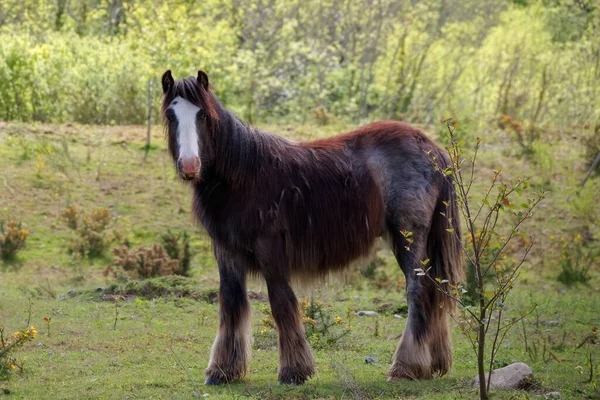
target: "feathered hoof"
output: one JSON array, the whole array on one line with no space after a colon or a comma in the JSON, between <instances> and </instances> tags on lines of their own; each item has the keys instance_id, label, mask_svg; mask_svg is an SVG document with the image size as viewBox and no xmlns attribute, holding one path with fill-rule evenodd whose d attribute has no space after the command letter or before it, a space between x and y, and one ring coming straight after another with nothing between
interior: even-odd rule
<instances>
[{"instance_id":1,"label":"feathered hoof","mask_svg":"<svg viewBox=\"0 0 600 400\"><path fill-rule=\"evenodd\" d=\"M204 383L206 385L219 385L223 383L219 378L215 377L207 377L207 378Z\"/></svg>"},{"instance_id":2,"label":"feathered hoof","mask_svg":"<svg viewBox=\"0 0 600 400\"><path fill-rule=\"evenodd\" d=\"M314 373L314 368L304 368L284 367L279 373L278 380L278 384L301 385L305 383L307 379L311 377Z\"/></svg>"},{"instance_id":3,"label":"feathered hoof","mask_svg":"<svg viewBox=\"0 0 600 400\"><path fill-rule=\"evenodd\" d=\"M425 380L433 378L431 368L427 368L421 365L396 364L391 367L388 373L388 378L387 380L391 382L409 380Z\"/></svg>"},{"instance_id":4,"label":"feathered hoof","mask_svg":"<svg viewBox=\"0 0 600 400\"><path fill-rule=\"evenodd\" d=\"M205 385L218 385L225 384L240 380L245 376L245 373L237 370L227 370L226 368L224 372L222 369L215 369L209 368L206 372L206 376Z\"/></svg>"}]
</instances>

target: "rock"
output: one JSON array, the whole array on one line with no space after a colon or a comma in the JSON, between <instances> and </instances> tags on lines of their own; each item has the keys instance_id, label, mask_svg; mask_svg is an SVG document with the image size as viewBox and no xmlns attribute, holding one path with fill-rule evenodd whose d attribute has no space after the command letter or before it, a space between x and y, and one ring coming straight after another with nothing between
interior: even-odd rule
<instances>
[{"instance_id":1,"label":"rock","mask_svg":"<svg viewBox=\"0 0 600 400\"><path fill-rule=\"evenodd\" d=\"M377 312L373 311L357 311L355 314L359 316L378 316L379 314Z\"/></svg>"},{"instance_id":2,"label":"rock","mask_svg":"<svg viewBox=\"0 0 600 400\"><path fill-rule=\"evenodd\" d=\"M378 359L374 358L370 356L365 356L365 363L369 364L373 364L378 362Z\"/></svg>"},{"instance_id":3,"label":"rock","mask_svg":"<svg viewBox=\"0 0 600 400\"><path fill-rule=\"evenodd\" d=\"M522 389L528 387L533 376L533 372L527 364L519 362L492 371L490 387L492 389ZM473 385L475 387L479 387L479 376L476 376ZM487 378L487 372L486 374L486 380Z\"/></svg>"},{"instance_id":4,"label":"rock","mask_svg":"<svg viewBox=\"0 0 600 400\"><path fill-rule=\"evenodd\" d=\"M560 392L550 392L544 395L545 399L550 399L557 400L561 399L561 395Z\"/></svg>"},{"instance_id":5,"label":"rock","mask_svg":"<svg viewBox=\"0 0 600 400\"><path fill-rule=\"evenodd\" d=\"M555 327L559 325L559 321L557 320L552 320L550 321L540 321L541 325L545 326L546 327Z\"/></svg>"},{"instance_id":6,"label":"rock","mask_svg":"<svg viewBox=\"0 0 600 400\"><path fill-rule=\"evenodd\" d=\"M397 319L403 319L403 317L399 314L394 314L393 317Z\"/></svg>"},{"instance_id":7,"label":"rock","mask_svg":"<svg viewBox=\"0 0 600 400\"><path fill-rule=\"evenodd\" d=\"M78 294L75 291L71 290L64 294L66 295L60 297L59 300L66 300L76 296Z\"/></svg>"}]
</instances>

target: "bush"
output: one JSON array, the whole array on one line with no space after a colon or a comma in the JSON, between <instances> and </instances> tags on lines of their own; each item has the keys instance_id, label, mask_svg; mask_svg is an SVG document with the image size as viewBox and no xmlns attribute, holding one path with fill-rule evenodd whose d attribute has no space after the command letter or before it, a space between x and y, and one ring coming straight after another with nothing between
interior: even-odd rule
<instances>
[{"instance_id":1,"label":"bush","mask_svg":"<svg viewBox=\"0 0 600 400\"><path fill-rule=\"evenodd\" d=\"M333 309L325 306L322 302L302 298L299 303L303 315L302 320L304 327L306 336L313 348L323 348L335 344L342 338L351 332L352 327L339 316L334 316ZM261 310L265 316L263 318L260 323L262 328L256 336L255 347L264 349L276 346L276 337L275 333L276 325L269 307L265 304Z\"/></svg>"},{"instance_id":2,"label":"bush","mask_svg":"<svg viewBox=\"0 0 600 400\"><path fill-rule=\"evenodd\" d=\"M179 274L180 260L170 258L165 249L160 244L155 244L151 247L138 246L134 251L124 245L111 250L115 257L111 265L107 267L104 273L105 276L112 272L115 277L119 277L123 272L133 279L143 279L168 275Z\"/></svg>"},{"instance_id":3,"label":"bush","mask_svg":"<svg viewBox=\"0 0 600 400\"><path fill-rule=\"evenodd\" d=\"M191 255L189 243L189 234L185 231L179 234L174 234L169 230L167 233L161 236L162 245L170 258L174 260L179 260L179 267L176 274L184 276L189 276L191 263Z\"/></svg>"},{"instance_id":4,"label":"bush","mask_svg":"<svg viewBox=\"0 0 600 400\"><path fill-rule=\"evenodd\" d=\"M325 306L323 302L311 300L304 298L300 300L300 305L303 315L302 319L307 337L312 346L319 348L323 348L335 344L342 338L350 333L351 329L351 325L347 324L340 316L334 316L333 309Z\"/></svg>"},{"instance_id":5,"label":"bush","mask_svg":"<svg viewBox=\"0 0 600 400\"><path fill-rule=\"evenodd\" d=\"M80 213L75 206L68 206L62 214L62 215L68 227L76 233L76 238L72 240L68 247L69 254L79 254L80 256L97 257L103 255L110 243L119 238L115 232L109 233L108 228L112 221L109 210L105 208L95 209L87 216L80 216Z\"/></svg>"},{"instance_id":6,"label":"bush","mask_svg":"<svg viewBox=\"0 0 600 400\"><path fill-rule=\"evenodd\" d=\"M0 255L3 260L9 260L14 258L19 250L25 246L26 240L29 234L28 230L22 227L22 223L15 220L9 221L11 222L0 221Z\"/></svg>"},{"instance_id":7,"label":"bush","mask_svg":"<svg viewBox=\"0 0 600 400\"><path fill-rule=\"evenodd\" d=\"M592 266L600 265L600 249L590 248L584 244L581 234L577 234L571 238L561 238L556 241L555 248L558 248L560 253L559 260L561 271L557 278L558 281L566 285L571 285L579 283L586 283L590 278L588 273Z\"/></svg>"},{"instance_id":8,"label":"bush","mask_svg":"<svg viewBox=\"0 0 600 400\"><path fill-rule=\"evenodd\" d=\"M23 363L18 361L12 354L14 350L22 346L29 341L33 340L37 336L37 331L33 325L24 330L16 331L9 339L4 337L5 332L4 328L0 328L0 380L4 380L8 379L10 371L17 369L21 371L23 370Z\"/></svg>"}]
</instances>

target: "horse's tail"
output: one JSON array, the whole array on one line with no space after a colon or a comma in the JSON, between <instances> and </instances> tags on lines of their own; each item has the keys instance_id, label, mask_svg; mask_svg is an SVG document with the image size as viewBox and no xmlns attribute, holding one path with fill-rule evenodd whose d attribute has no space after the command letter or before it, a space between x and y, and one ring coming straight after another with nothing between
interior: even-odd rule
<instances>
[{"instance_id":1,"label":"horse's tail","mask_svg":"<svg viewBox=\"0 0 600 400\"><path fill-rule=\"evenodd\" d=\"M430 260L430 267L429 276L443 280L447 280L449 284L444 283L439 285L445 290L451 291L450 285L457 285L464 280L463 257L463 249L461 243L460 217L454 189L452 177L444 175L441 189L432 219L427 246L427 253ZM436 289L437 296L435 300L443 304L446 311L455 311L455 302ZM443 170L449 163L448 156L440 151L439 167Z\"/></svg>"}]
</instances>

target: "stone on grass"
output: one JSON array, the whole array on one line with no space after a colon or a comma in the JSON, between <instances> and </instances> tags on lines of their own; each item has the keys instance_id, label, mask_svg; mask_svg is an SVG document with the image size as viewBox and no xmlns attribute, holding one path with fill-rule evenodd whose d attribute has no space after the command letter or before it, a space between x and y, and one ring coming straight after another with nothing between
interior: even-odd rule
<instances>
[{"instance_id":1,"label":"stone on grass","mask_svg":"<svg viewBox=\"0 0 600 400\"><path fill-rule=\"evenodd\" d=\"M377 312L373 311L358 311L357 310L356 315L361 316L378 316L379 314Z\"/></svg>"},{"instance_id":2,"label":"stone on grass","mask_svg":"<svg viewBox=\"0 0 600 400\"><path fill-rule=\"evenodd\" d=\"M490 389L522 389L526 388L530 385L533 372L527 364L519 362L492 371L491 378ZM476 376L473 385L475 387L479 387L479 376ZM486 380L488 376L486 372Z\"/></svg>"},{"instance_id":3,"label":"stone on grass","mask_svg":"<svg viewBox=\"0 0 600 400\"><path fill-rule=\"evenodd\" d=\"M370 356L365 356L365 363L369 364L373 364L378 362L378 359Z\"/></svg>"},{"instance_id":4,"label":"stone on grass","mask_svg":"<svg viewBox=\"0 0 600 400\"><path fill-rule=\"evenodd\" d=\"M562 398L560 392L550 392L544 395L545 399L548 399L559 400Z\"/></svg>"}]
</instances>

